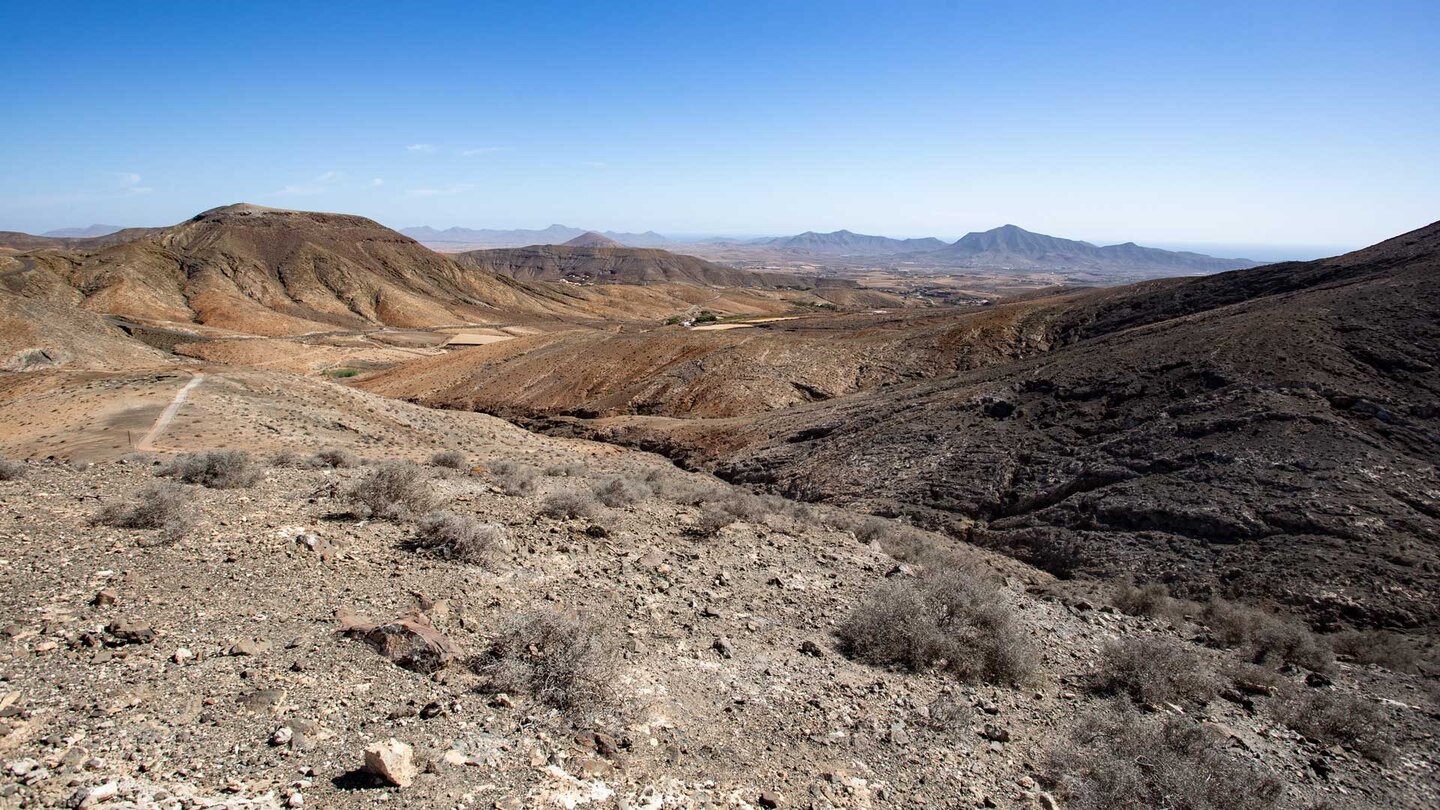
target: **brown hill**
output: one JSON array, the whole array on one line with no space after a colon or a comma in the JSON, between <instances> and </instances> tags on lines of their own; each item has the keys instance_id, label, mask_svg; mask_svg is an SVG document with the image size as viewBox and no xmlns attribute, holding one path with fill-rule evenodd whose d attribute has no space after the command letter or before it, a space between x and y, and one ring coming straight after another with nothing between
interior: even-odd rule
<instances>
[{"instance_id":1,"label":"brown hill","mask_svg":"<svg viewBox=\"0 0 1440 810\"><path fill-rule=\"evenodd\" d=\"M622 243L604 235L592 231L588 231L565 242L563 246L590 248L610 248L623 247Z\"/></svg>"},{"instance_id":2,"label":"brown hill","mask_svg":"<svg viewBox=\"0 0 1440 810\"><path fill-rule=\"evenodd\" d=\"M629 284L653 284L678 283L712 287L814 289L818 281L779 273L759 273L735 269L691 256L672 253L664 250L615 246L578 246L573 242L565 245L470 251L451 256L462 266L503 275L523 281ZM832 286L855 288L855 283L835 280Z\"/></svg>"}]
</instances>

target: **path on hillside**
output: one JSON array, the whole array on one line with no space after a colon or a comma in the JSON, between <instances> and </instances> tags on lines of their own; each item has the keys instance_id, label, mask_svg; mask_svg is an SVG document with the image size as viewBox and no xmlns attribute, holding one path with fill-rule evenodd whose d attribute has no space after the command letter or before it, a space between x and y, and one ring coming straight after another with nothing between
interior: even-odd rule
<instances>
[{"instance_id":1,"label":"path on hillside","mask_svg":"<svg viewBox=\"0 0 1440 810\"><path fill-rule=\"evenodd\" d=\"M204 372L195 372L192 377L176 394L172 401L161 413L149 431L134 448L139 451L148 451L153 449L152 443L169 425L187 399L191 391L198 387L205 377Z\"/></svg>"}]
</instances>

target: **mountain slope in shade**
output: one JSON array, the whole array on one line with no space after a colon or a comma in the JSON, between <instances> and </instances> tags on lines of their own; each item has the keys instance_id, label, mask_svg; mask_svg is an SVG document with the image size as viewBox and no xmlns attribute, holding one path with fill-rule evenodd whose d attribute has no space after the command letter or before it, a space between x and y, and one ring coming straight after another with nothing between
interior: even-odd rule
<instances>
[{"instance_id":1,"label":"mountain slope in shade","mask_svg":"<svg viewBox=\"0 0 1440 810\"><path fill-rule=\"evenodd\" d=\"M79 227L65 228L44 232L41 236L56 238L90 238L104 236L123 230L121 226L96 224L86 227Z\"/></svg>"},{"instance_id":2,"label":"mountain slope in shade","mask_svg":"<svg viewBox=\"0 0 1440 810\"><path fill-rule=\"evenodd\" d=\"M1169 251L1139 246L1132 242L1101 247L1087 242L1059 238L1031 232L1013 225L1006 225L984 232L972 232L948 246L929 254L927 258L938 259L958 266L993 269L1049 271L1063 270L1110 274L1117 273L1152 276L1205 274L1256 266L1255 262L1244 259L1221 259L1196 253Z\"/></svg>"},{"instance_id":3,"label":"mountain slope in shade","mask_svg":"<svg viewBox=\"0 0 1440 810\"><path fill-rule=\"evenodd\" d=\"M620 242L595 232L591 231L582 234L565 242L563 246L572 247L597 248L611 248L624 247Z\"/></svg>"}]
</instances>

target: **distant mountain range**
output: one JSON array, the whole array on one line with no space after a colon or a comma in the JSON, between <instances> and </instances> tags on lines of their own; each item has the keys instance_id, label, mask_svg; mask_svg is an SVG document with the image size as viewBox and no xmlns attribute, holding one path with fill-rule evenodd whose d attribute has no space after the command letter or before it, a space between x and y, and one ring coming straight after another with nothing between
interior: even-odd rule
<instances>
[{"instance_id":1,"label":"distant mountain range","mask_svg":"<svg viewBox=\"0 0 1440 810\"><path fill-rule=\"evenodd\" d=\"M1101 247L1088 242L1059 238L1031 232L1013 225L1006 225L987 231L970 233L950 245L926 255L947 260L956 266L977 268L1045 271L1058 270L1102 273L1177 274L1205 274L1257 266L1257 261L1217 258L1197 253L1170 251L1139 246L1132 242Z\"/></svg>"},{"instance_id":2,"label":"distant mountain range","mask_svg":"<svg viewBox=\"0 0 1440 810\"><path fill-rule=\"evenodd\" d=\"M821 233L810 231L794 236L768 238L749 241L745 244L763 246L783 251L854 256L882 256L938 250L946 246L945 242L934 237L926 238L898 239L880 236L860 234L845 230L828 233Z\"/></svg>"},{"instance_id":3,"label":"distant mountain range","mask_svg":"<svg viewBox=\"0 0 1440 810\"><path fill-rule=\"evenodd\" d=\"M60 238L90 238L104 236L121 231L123 226L118 226L99 224L93 224L86 227L71 227L48 231L40 235L45 237Z\"/></svg>"},{"instance_id":4,"label":"distant mountain range","mask_svg":"<svg viewBox=\"0 0 1440 810\"><path fill-rule=\"evenodd\" d=\"M557 224L541 229L519 229L505 230L452 227L441 230L426 226L420 226L400 229L401 233L429 246L444 250L459 246L475 248L498 247L516 247L563 244L590 233L595 233L626 246L635 247L661 247L672 243L665 237L652 231L641 233L628 233L608 231L598 232Z\"/></svg>"}]
</instances>

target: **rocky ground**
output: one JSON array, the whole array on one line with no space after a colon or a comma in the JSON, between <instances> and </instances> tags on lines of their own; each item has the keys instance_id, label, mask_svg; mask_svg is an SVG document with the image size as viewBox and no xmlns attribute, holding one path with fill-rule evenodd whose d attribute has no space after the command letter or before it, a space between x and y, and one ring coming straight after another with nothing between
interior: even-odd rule
<instances>
[{"instance_id":1,"label":"rocky ground","mask_svg":"<svg viewBox=\"0 0 1440 810\"><path fill-rule=\"evenodd\" d=\"M197 522L180 540L164 546L155 532L92 525L96 512L154 482L157 466L146 456L81 466L36 461L0 491L0 807L703 807L1054 807L1067 798L1046 780L1048 753L1100 698L1088 689L1103 645L1114 638L1149 634L1179 639L1216 667L1230 654L1192 643L1204 637L1192 623L1126 616L1077 585L1062 592L1046 575L978 549L954 546L956 565L999 580L1042 664L1034 678L1015 686L966 683L939 673L914 674L856 663L840 653L834 630L877 583L917 573L829 520L781 508L703 536L691 530L703 512L659 494L582 518L552 518L540 513L549 495L590 491L609 474L638 479L669 466L657 457L530 435L476 414L453 418L478 420L503 440L466 447L467 470L429 469L432 491L450 510L503 526L509 542L479 565L412 551L413 523L357 518L342 494L374 469L267 467L253 487L224 490L185 485ZM1272 718L1266 696L1218 698L1202 706L1158 705L1147 710L1198 719L1228 755L1259 765L1284 780L1286 806L1431 807L1438 801L1434 681L1344 662L1326 679L1292 668L1277 676L1286 690L1342 690L1381 710L1398 752L1382 765L1349 748L1307 740ZM606 677L618 700L590 718L563 714L523 692L496 694L465 662L485 650L510 616L538 607L585 614L617 655ZM432 673L407 669L342 629L361 619L383 624L407 615L443 635L456 658ZM494 453L549 469L532 493L505 495ZM723 487L712 479L687 476L693 486Z\"/></svg>"}]
</instances>

